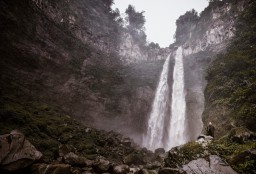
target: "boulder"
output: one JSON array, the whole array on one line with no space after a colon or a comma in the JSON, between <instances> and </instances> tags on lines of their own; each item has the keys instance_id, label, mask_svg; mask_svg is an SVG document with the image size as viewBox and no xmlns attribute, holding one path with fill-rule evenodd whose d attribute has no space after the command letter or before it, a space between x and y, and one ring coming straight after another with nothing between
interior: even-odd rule
<instances>
[{"instance_id":1,"label":"boulder","mask_svg":"<svg viewBox=\"0 0 256 174\"><path fill-rule=\"evenodd\" d=\"M133 153L130 154L124 157L124 163L130 165L142 165L146 164L146 160L144 155L142 154L133 152Z\"/></svg>"},{"instance_id":2,"label":"boulder","mask_svg":"<svg viewBox=\"0 0 256 174\"><path fill-rule=\"evenodd\" d=\"M239 128L233 128L230 132L228 136L231 141L241 144L243 144L247 141L249 140L253 140L256 139L256 136L254 132L252 132L246 128L242 127L237 127Z\"/></svg>"},{"instance_id":3,"label":"boulder","mask_svg":"<svg viewBox=\"0 0 256 174\"><path fill-rule=\"evenodd\" d=\"M127 165L117 165L119 166L114 166L113 171L114 174L127 174L130 170L129 166Z\"/></svg>"},{"instance_id":4,"label":"boulder","mask_svg":"<svg viewBox=\"0 0 256 174\"><path fill-rule=\"evenodd\" d=\"M232 168L219 157L215 155L210 155L209 157L209 161L204 160L206 159L201 158L189 162L189 163L185 165L184 164L182 169L188 174L200 173L209 174L223 173L224 174L237 174Z\"/></svg>"},{"instance_id":5,"label":"boulder","mask_svg":"<svg viewBox=\"0 0 256 174\"><path fill-rule=\"evenodd\" d=\"M163 148L159 148L155 150L155 155L165 154L163 153L165 153L165 149Z\"/></svg>"},{"instance_id":6,"label":"boulder","mask_svg":"<svg viewBox=\"0 0 256 174\"><path fill-rule=\"evenodd\" d=\"M29 166L33 163L38 160L42 158L42 153L37 150L27 139L26 141L24 134L18 131L18 130L14 130L9 134L1 135L0 138L0 164L1 168L10 171L14 171Z\"/></svg>"},{"instance_id":7,"label":"boulder","mask_svg":"<svg viewBox=\"0 0 256 174\"><path fill-rule=\"evenodd\" d=\"M41 163L32 165L31 169L31 173L34 174L71 174L71 166L66 164L39 164Z\"/></svg>"},{"instance_id":8,"label":"boulder","mask_svg":"<svg viewBox=\"0 0 256 174\"><path fill-rule=\"evenodd\" d=\"M102 157L98 157L94 162L92 165L93 168L96 172L103 173L108 171L111 165L110 162Z\"/></svg>"},{"instance_id":9,"label":"boulder","mask_svg":"<svg viewBox=\"0 0 256 174\"><path fill-rule=\"evenodd\" d=\"M93 162L92 161L87 159L83 157L81 157L72 152L69 153L64 156L64 161L66 164L70 164L72 166L76 167L80 167L91 166Z\"/></svg>"}]
</instances>

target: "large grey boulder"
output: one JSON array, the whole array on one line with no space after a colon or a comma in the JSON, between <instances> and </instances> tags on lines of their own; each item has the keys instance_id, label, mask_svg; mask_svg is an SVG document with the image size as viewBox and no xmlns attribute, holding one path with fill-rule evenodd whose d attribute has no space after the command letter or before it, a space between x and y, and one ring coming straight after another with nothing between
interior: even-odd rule
<instances>
[{"instance_id":1,"label":"large grey boulder","mask_svg":"<svg viewBox=\"0 0 256 174\"><path fill-rule=\"evenodd\" d=\"M42 153L37 150L27 139L26 141L24 134L20 132L17 130L12 130L10 134L0 135L0 166L1 168L9 171L13 171L24 168L30 165L34 162L42 158Z\"/></svg>"},{"instance_id":2,"label":"large grey boulder","mask_svg":"<svg viewBox=\"0 0 256 174\"><path fill-rule=\"evenodd\" d=\"M215 155L211 155L209 158L209 161L204 160L206 159L201 158L192 161L185 165L184 164L182 169L188 174L202 173L207 174L237 174L232 168L219 157Z\"/></svg>"},{"instance_id":3,"label":"large grey boulder","mask_svg":"<svg viewBox=\"0 0 256 174\"><path fill-rule=\"evenodd\" d=\"M116 165L118 166L114 166L113 171L114 174L125 174L129 173L130 169L128 165Z\"/></svg>"}]
</instances>

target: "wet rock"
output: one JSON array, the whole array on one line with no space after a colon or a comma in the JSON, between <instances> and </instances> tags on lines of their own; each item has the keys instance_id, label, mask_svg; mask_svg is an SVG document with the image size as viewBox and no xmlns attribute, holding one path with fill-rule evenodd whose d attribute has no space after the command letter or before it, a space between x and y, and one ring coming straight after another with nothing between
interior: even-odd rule
<instances>
[{"instance_id":1,"label":"wet rock","mask_svg":"<svg viewBox=\"0 0 256 174\"><path fill-rule=\"evenodd\" d=\"M182 169L188 174L200 173L209 174L223 173L224 174L236 174L236 172L226 163L219 157L215 155L211 155L209 158L209 162L202 158L197 159L190 162L186 165L185 166L184 164Z\"/></svg>"},{"instance_id":2,"label":"wet rock","mask_svg":"<svg viewBox=\"0 0 256 174\"><path fill-rule=\"evenodd\" d=\"M142 165L146 164L146 162L143 155L138 153L132 153L128 155L124 158L124 163L130 165L134 164L135 165Z\"/></svg>"},{"instance_id":3,"label":"wet rock","mask_svg":"<svg viewBox=\"0 0 256 174\"><path fill-rule=\"evenodd\" d=\"M72 152L69 153L64 156L64 162L67 164L69 164L73 166L80 167L84 167L92 164L92 162L83 157L81 157L77 155Z\"/></svg>"},{"instance_id":4,"label":"wet rock","mask_svg":"<svg viewBox=\"0 0 256 174\"><path fill-rule=\"evenodd\" d=\"M158 155L166 153L165 152L164 148L159 148L155 150L155 155Z\"/></svg>"},{"instance_id":5,"label":"wet rock","mask_svg":"<svg viewBox=\"0 0 256 174\"><path fill-rule=\"evenodd\" d=\"M188 174L197 173L205 173L209 174L211 173L213 174L213 171L210 169L209 162L202 158L198 158L200 159L194 160L190 162L186 165L183 166L183 170Z\"/></svg>"},{"instance_id":6,"label":"wet rock","mask_svg":"<svg viewBox=\"0 0 256 174\"><path fill-rule=\"evenodd\" d=\"M14 171L19 169L24 168L30 165L34 162L42 158L42 153L37 150L27 139L26 141L24 134L16 130L12 130L10 134L1 135L0 138L0 164L1 168L10 171Z\"/></svg>"},{"instance_id":7,"label":"wet rock","mask_svg":"<svg viewBox=\"0 0 256 174\"><path fill-rule=\"evenodd\" d=\"M31 173L34 174L71 174L71 166L66 164L34 164L31 168Z\"/></svg>"},{"instance_id":8,"label":"wet rock","mask_svg":"<svg viewBox=\"0 0 256 174\"><path fill-rule=\"evenodd\" d=\"M111 165L110 162L102 157L98 157L92 165L93 169L97 172L103 173L108 171Z\"/></svg>"},{"instance_id":9,"label":"wet rock","mask_svg":"<svg viewBox=\"0 0 256 174\"><path fill-rule=\"evenodd\" d=\"M113 171L114 174L125 174L129 172L130 170L129 166L127 165L117 165L119 166L114 166Z\"/></svg>"}]
</instances>

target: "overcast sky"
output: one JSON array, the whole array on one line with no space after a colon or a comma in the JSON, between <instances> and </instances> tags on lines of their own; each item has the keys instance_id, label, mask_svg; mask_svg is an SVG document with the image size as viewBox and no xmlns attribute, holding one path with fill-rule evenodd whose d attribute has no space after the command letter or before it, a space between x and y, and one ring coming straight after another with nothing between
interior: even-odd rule
<instances>
[{"instance_id":1,"label":"overcast sky","mask_svg":"<svg viewBox=\"0 0 256 174\"><path fill-rule=\"evenodd\" d=\"M176 26L175 22L178 17L188 11L194 8L199 14L208 4L208 0L114 0L114 4L112 7L113 9L118 8L122 14L124 13L129 4L134 5L137 12L145 11L144 16L145 14L146 22L145 26L146 28L147 40L151 42L152 41L158 43L162 47L166 47L170 44L174 42L173 35L175 34Z\"/></svg>"}]
</instances>

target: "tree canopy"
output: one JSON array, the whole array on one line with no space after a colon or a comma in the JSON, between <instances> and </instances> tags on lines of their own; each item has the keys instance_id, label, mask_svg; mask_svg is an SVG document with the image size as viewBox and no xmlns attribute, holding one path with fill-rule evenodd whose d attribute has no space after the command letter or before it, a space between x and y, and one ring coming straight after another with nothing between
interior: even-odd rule
<instances>
[{"instance_id":1,"label":"tree canopy","mask_svg":"<svg viewBox=\"0 0 256 174\"><path fill-rule=\"evenodd\" d=\"M144 11L140 12L136 12L135 7L131 5L129 5L125 12L127 15L127 19L129 26L127 27L138 30L143 30L144 25L146 20L145 21Z\"/></svg>"}]
</instances>

